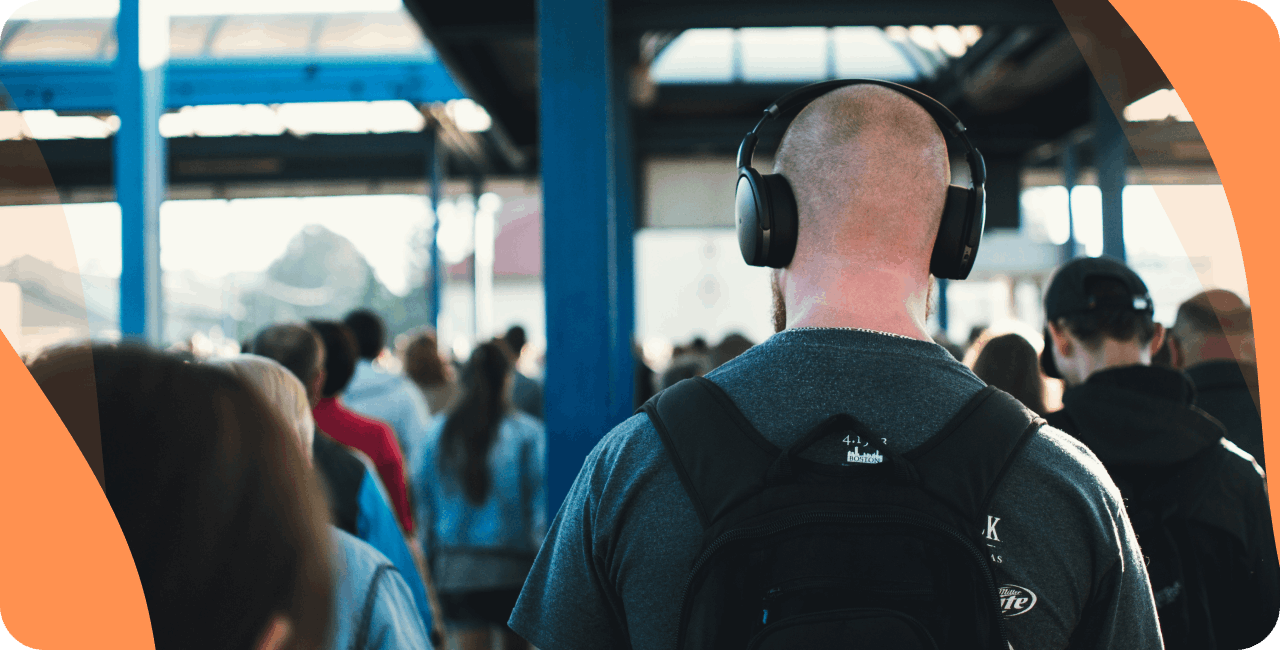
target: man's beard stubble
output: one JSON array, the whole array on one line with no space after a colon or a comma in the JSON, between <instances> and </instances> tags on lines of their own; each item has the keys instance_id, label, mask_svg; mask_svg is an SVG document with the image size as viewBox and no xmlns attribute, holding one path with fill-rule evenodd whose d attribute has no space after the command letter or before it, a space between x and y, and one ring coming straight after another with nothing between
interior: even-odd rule
<instances>
[{"instance_id":1,"label":"man's beard stubble","mask_svg":"<svg viewBox=\"0 0 1280 650\"><path fill-rule=\"evenodd\" d=\"M775 333L778 333L786 329L786 306L778 281L778 274L776 271L770 274L770 282L773 302L772 317Z\"/></svg>"},{"instance_id":2,"label":"man's beard stubble","mask_svg":"<svg viewBox=\"0 0 1280 650\"><path fill-rule=\"evenodd\" d=\"M787 315L785 301L778 282L778 275L776 271L770 274L770 282L772 297L772 320L775 333L783 331L787 325ZM926 298L926 311L925 318L926 322L933 316L934 310L933 296L937 283L931 275Z\"/></svg>"}]
</instances>

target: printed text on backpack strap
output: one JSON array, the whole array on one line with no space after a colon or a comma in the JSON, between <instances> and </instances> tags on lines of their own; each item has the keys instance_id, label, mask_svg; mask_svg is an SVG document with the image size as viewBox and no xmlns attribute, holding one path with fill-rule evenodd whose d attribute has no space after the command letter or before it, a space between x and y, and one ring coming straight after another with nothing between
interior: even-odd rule
<instances>
[{"instance_id":1,"label":"printed text on backpack strap","mask_svg":"<svg viewBox=\"0 0 1280 650\"><path fill-rule=\"evenodd\" d=\"M376 604L379 585L384 575L392 571L396 571L395 566L388 564L377 566L366 592L366 596L353 640L352 650L363 650L367 645L372 623L373 610Z\"/></svg>"},{"instance_id":2,"label":"printed text on backpack strap","mask_svg":"<svg viewBox=\"0 0 1280 650\"><path fill-rule=\"evenodd\" d=\"M1044 422L1009 394L989 386L981 391L962 408L941 431L920 447L904 454L919 470L922 487L971 521L978 521L985 514L992 491L1021 449Z\"/></svg>"},{"instance_id":3,"label":"printed text on backpack strap","mask_svg":"<svg viewBox=\"0 0 1280 650\"><path fill-rule=\"evenodd\" d=\"M723 391L710 380L698 378L684 380L661 392L644 405L643 410L648 414L668 453L684 488L691 500L704 530L730 508L762 489L764 477L777 452L746 419Z\"/></svg>"}]
</instances>

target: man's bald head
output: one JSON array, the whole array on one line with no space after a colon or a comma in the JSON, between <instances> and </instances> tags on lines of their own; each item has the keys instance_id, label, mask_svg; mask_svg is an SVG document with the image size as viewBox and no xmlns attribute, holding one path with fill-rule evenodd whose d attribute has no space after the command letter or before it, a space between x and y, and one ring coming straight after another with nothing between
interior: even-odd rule
<instances>
[{"instance_id":1,"label":"man's bald head","mask_svg":"<svg viewBox=\"0 0 1280 650\"><path fill-rule=\"evenodd\" d=\"M1251 310L1238 295L1226 290L1216 289L1200 293L1185 302L1180 306L1171 332L1177 346L1177 366L1184 368L1206 361L1224 359L1253 361L1253 334Z\"/></svg>"},{"instance_id":2,"label":"man's bald head","mask_svg":"<svg viewBox=\"0 0 1280 650\"><path fill-rule=\"evenodd\" d=\"M893 90L876 85L856 85L835 90L814 101L799 114L788 129L777 152L775 172L785 175L796 196L799 224L796 255L790 268L798 272L811 263L829 267L833 262L875 268L905 268L926 278L950 176L945 140L934 119L913 100Z\"/></svg>"}]
</instances>

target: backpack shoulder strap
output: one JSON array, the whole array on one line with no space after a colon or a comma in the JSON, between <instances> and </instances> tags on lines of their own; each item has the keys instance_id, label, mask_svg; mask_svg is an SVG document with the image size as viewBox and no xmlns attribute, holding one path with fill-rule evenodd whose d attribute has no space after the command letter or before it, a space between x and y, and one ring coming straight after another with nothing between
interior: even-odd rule
<instances>
[{"instance_id":1,"label":"backpack shoulder strap","mask_svg":"<svg viewBox=\"0 0 1280 650\"><path fill-rule=\"evenodd\" d=\"M397 571L392 564L382 564L376 568L371 578L360 613L352 646L352 650L362 650L367 647L372 625L373 611L376 605L381 582L388 573Z\"/></svg>"},{"instance_id":2,"label":"backpack shoulder strap","mask_svg":"<svg viewBox=\"0 0 1280 650\"><path fill-rule=\"evenodd\" d=\"M764 478L778 451L750 423L719 386L704 378L698 377L681 381L651 398L642 408L651 420L669 455L682 484L692 502L704 530L730 508L763 488Z\"/></svg>"},{"instance_id":3,"label":"backpack shoulder strap","mask_svg":"<svg viewBox=\"0 0 1280 650\"><path fill-rule=\"evenodd\" d=\"M1010 395L989 385L962 407L943 429L923 445L903 455L913 462L920 474L921 487L950 506L970 520L978 520L986 511L992 490L999 482L1013 460L1044 421Z\"/></svg>"}]
</instances>

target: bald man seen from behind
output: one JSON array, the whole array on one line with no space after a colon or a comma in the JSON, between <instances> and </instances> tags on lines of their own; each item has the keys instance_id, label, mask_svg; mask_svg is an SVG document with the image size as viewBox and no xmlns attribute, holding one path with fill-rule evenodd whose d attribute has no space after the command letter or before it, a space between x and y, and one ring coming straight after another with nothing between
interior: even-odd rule
<instances>
[{"instance_id":1,"label":"bald man seen from behind","mask_svg":"<svg viewBox=\"0 0 1280 650\"><path fill-rule=\"evenodd\" d=\"M1254 349L1251 310L1240 297L1229 291L1219 289L1202 292L1183 303L1179 308L1168 342L1171 366L1185 371L1196 387L1196 405L1221 422L1228 429L1226 438L1250 454L1265 469L1262 428L1258 398L1258 377Z\"/></svg>"},{"instance_id":2,"label":"bald man seen from behind","mask_svg":"<svg viewBox=\"0 0 1280 650\"><path fill-rule=\"evenodd\" d=\"M773 453L816 438L790 465L832 475L883 457L921 459L970 412L965 405L984 397L985 384L928 336L926 324L931 285L930 262L950 178L947 143L935 120L914 100L883 86L853 85L826 93L805 107L788 127L774 160L794 191L798 215L797 245L790 264L772 273L775 335L707 375L705 387L731 412L746 444ZM695 504L687 492L688 469L678 469L661 440L685 423L666 421L661 435L645 412L611 430L588 456L541 549L508 625L541 650L630 647L636 650L711 647L693 642L706 631L681 632L683 595L705 543L705 503ZM980 512L966 520L974 558L990 569L1000 603L989 608L1016 650L1073 648L1160 649L1162 645L1148 578L1118 491L1089 449L1040 422L1029 425ZM758 549L780 568L791 562L817 562L828 569L756 594L751 584L723 591L725 599L756 602L735 633L755 647L889 647L875 641L887 628L919 625L872 616L861 626L845 613L788 618L787 607L823 607L823 584L834 576L851 577L877 595L855 606L868 613L898 607L900 601L944 587L921 578L920 567L896 564L897 549L800 557L780 547ZM853 415L882 444L847 451L850 438L807 436L835 414ZM787 626L809 626L844 616L821 637L787 635ZM930 627L934 641L909 647L962 647ZM823 493L797 483L794 494L811 495L817 508ZM979 623L959 617L943 627L962 629ZM751 532L723 542L749 544ZM978 612L987 612L979 596L969 598ZM795 469L763 477L765 484ZM998 638L984 647L1007 648Z\"/></svg>"}]
</instances>

